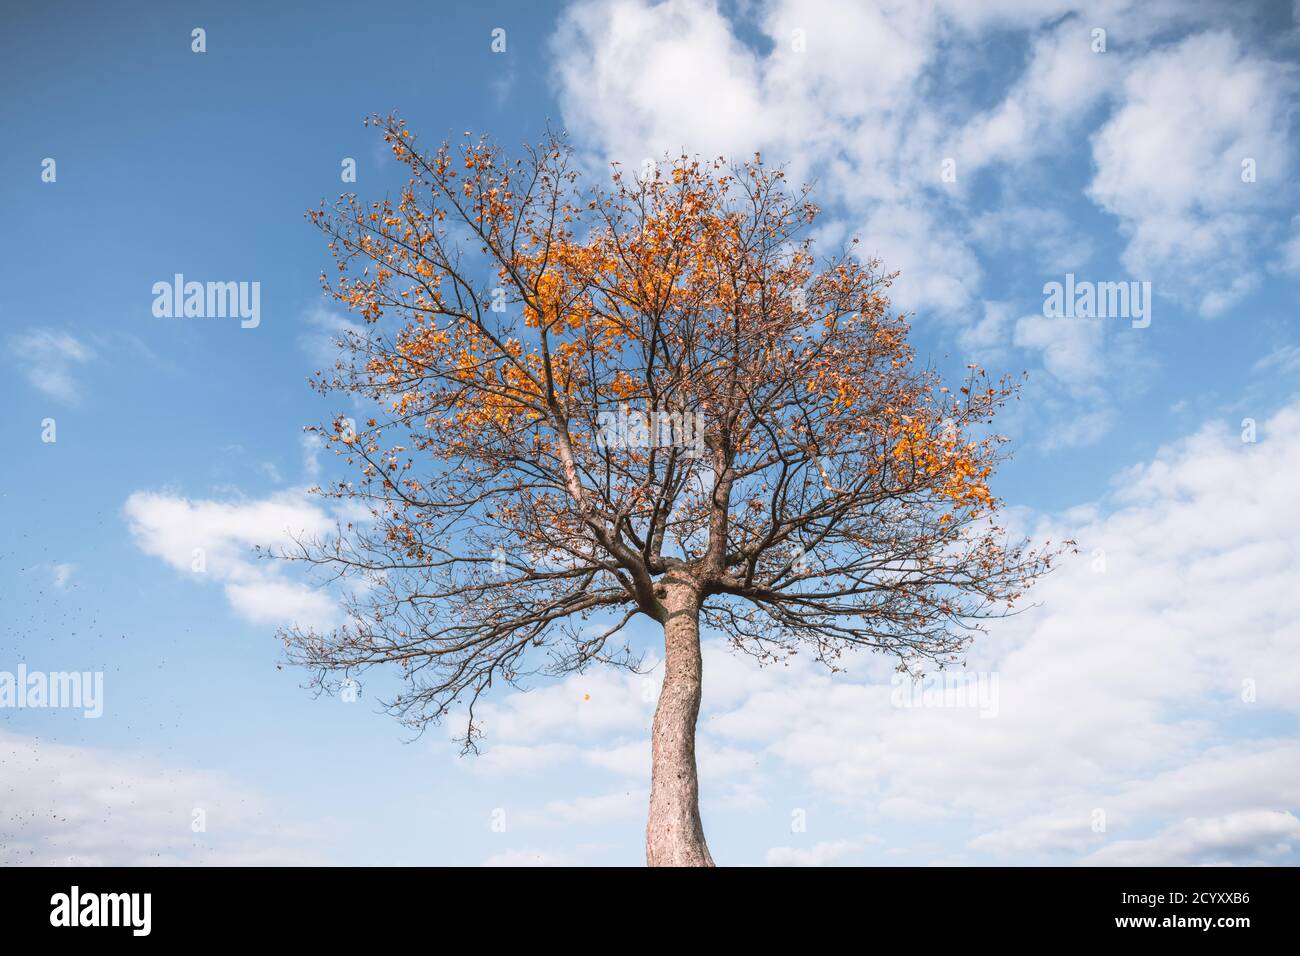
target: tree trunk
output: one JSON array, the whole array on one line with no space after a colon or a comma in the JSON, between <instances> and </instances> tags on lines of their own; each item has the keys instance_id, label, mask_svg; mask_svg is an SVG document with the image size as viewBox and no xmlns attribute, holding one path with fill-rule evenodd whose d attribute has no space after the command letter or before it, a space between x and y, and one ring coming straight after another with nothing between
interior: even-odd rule
<instances>
[{"instance_id":1,"label":"tree trunk","mask_svg":"<svg viewBox=\"0 0 1300 956\"><path fill-rule=\"evenodd\" d=\"M665 674L652 728L652 782L646 840L647 863L651 866L714 866L705 841L698 806L698 780L695 756L695 733L702 692L702 661L699 636L700 597L693 587L670 585L663 603L668 615L664 623L665 649Z\"/></svg>"}]
</instances>

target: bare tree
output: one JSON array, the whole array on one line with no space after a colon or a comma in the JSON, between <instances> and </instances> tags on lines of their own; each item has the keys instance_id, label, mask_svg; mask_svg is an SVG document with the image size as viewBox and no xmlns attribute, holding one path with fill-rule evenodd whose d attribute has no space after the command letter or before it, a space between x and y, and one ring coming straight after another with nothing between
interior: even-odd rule
<instances>
[{"instance_id":1,"label":"bare tree","mask_svg":"<svg viewBox=\"0 0 1300 956\"><path fill-rule=\"evenodd\" d=\"M818 209L758 157L732 165L683 157L634 179L614 169L610 186L585 188L563 136L551 136L513 162L485 140L423 152L401 120L374 119L411 178L399 197L366 204L350 195L309 215L328 237L338 270L325 287L366 320L364 331L345 336L341 362L317 384L376 408L355 432L342 418L319 431L360 473L321 492L364 506L365 518L287 553L359 583L347 599L348 622L332 631L284 630L290 659L309 667L323 688L375 665L397 665L406 679L390 710L416 728L460 713L469 749L479 735L474 705L492 685L604 663L637 665L621 633L638 614L663 626L664 678L652 730L652 783L645 849L650 865L712 865L699 816L694 734L702 693L701 626L767 662L805 651L836 669L846 648L866 648L895 656L901 669L955 662L985 618L1007 613L1028 583L1050 565L1051 552L1007 539L987 484L1002 444L985 426L1015 388L974 369L955 393L912 359L905 320L889 311L889 277L845 251L819 263L805 234Z\"/></svg>"}]
</instances>

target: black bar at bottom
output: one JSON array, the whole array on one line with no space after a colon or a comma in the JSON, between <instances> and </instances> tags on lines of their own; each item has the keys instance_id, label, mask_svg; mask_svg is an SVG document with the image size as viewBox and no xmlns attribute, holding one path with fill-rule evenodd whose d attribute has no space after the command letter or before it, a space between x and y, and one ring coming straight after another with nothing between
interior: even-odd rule
<instances>
[{"instance_id":1,"label":"black bar at bottom","mask_svg":"<svg viewBox=\"0 0 1300 956\"><path fill-rule=\"evenodd\" d=\"M581 869L547 871L422 868L107 868L101 869L11 868L0 870L0 917L7 939L71 937L85 946L143 940L222 942L277 941L368 947L424 933L431 948L439 949L468 934L519 943L562 938L587 951L686 921L716 924L733 943L751 939L771 943L770 933L805 935L810 942L832 931L850 933L861 942L879 939L876 930L912 935L990 933L996 942L1131 938L1182 944L1196 937L1222 945L1294 937L1299 923L1297 868L1041 868L729 869L709 872Z\"/></svg>"}]
</instances>

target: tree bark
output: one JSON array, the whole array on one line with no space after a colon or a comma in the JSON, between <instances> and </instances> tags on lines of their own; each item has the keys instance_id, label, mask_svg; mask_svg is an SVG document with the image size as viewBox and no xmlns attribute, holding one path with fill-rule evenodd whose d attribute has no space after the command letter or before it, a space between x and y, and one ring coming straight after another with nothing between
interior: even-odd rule
<instances>
[{"instance_id":1,"label":"tree bark","mask_svg":"<svg viewBox=\"0 0 1300 956\"><path fill-rule=\"evenodd\" d=\"M665 674L652 728L652 782L646 838L647 863L651 866L714 866L705 840L698 805L698 779L695 755L695 733L702 692L702 660L699 635L700 594L693 586L674 584L668 587L664 602Z\"/></svg>"}]
</instances>

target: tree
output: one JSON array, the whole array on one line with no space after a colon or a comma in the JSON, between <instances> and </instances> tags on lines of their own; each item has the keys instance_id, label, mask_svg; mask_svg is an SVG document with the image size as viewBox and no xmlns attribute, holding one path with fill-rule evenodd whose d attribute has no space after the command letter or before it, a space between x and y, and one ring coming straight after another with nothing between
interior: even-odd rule
<instances>
[{"instance_id":1,"label":"tree","mask_svg":"<svg viewBox=\"0 0 1300 956\"><path fill-rule=\"evenodd\" d=\"M807 189L794 190L758 157L733 165L683 156L632 177L614 169L610 186L586 189L564 137L553 134L512 162L486 139L424 152L402 120L375 118L389 146L411 175L399 198L364 203L352 194L308 214L328 238L338 272L323 285L365 319L364 330L344 336L341 361L315 384L376 409L361 429L340 418L318 431L360 474L320 492L364 506L365 517L326 539L302 540L287 555L359 582L345 600L347 623L330 631L294 628L282 632L291 660L307 666L322 689L378 664L400 667L404 689L387 706L417 729L455 713L464 719L464 746L473 749L480 734L474 706L491 686L601 662L636 667L623 630L639 614L662 625L664 677L652 729L652 783L645 848L650 865L712 865L699 815L694 733L702 694L701 627L769 663L805 650L836 670L848 648L891 653L903 671L955 662L986 618L1005 614L1053 554L1007 539L987 484L1003 445L986 427L1016 387L973 368L956 393L914 362L904 318L889 311L890 277L847 251L818 263L806 233L818 212Z\"/></svg>"}]
</instances>

